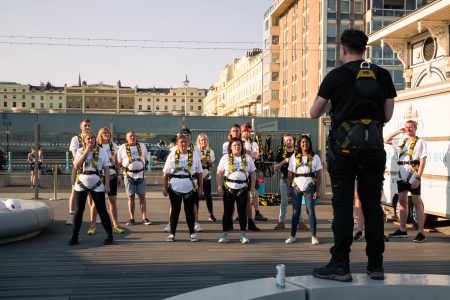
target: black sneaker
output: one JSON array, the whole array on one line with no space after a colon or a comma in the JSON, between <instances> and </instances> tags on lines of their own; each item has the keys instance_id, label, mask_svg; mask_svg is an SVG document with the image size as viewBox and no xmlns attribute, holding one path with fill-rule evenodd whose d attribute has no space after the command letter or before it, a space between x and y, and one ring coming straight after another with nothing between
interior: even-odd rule
<instances>
[{"instance_id":1,"label":"black sneaker","mask_svg":"<svg viewBox=\"0 0 450 300\"><path fill-rule=\"evenodd\" d=\"M325 279L334 280L342 282L348 282L352 281L352 276L350 272L349 266L345 264L341 264L329 262L326 266L319 268L314 268L312 274L313 276L318 278Z\"/></svg>"},{"instance_id":2,"label":"black sneaker","mask_svg":"<svg viewBox=\"0 0 450 300\"><path fill-rule=\"evenodd\" d=\"M133 219L129 219L129 220L126 224L127 226L131 226L135 225L135 220Z\"/></svg>"},{"instance_id":3,"label":"black sneaker","mask_svg":"<svg viewBox=\"0 0 450 300\"><path fill-rule=\"evenodd\" d=\"M257 227L253 220L248 220L248 230L251 231L260 231L260 228Z\"/></svg>"},{"instance_id":4,"label":"black sneaker","mask_svg":"<svg viewBox=\"0 0 450 300\"><path fill-rule=\"evenodd\" d=\"M363 240L362 232L360 231L359 231L355 233L354 238L353 236L354 241L359 241Z\"/></svg>"},{"instance_id":5,"label":"black sneaker","mask_svg":"<svg viewBox=\"0 0 450 300\"><path fill-rule=\"evenodd\" d=\"M210 214L209 219L209 221L216 222L217 222L217 220L215 216L213 215L215 214Z\"/></svg>"},{"instance_id":6,"label":"black sneaker","mask_svg":"<svg viewBox=\"0 0 450 300\"><path fill-rule=\"evenodd\" d=\"M369 269L368 267L367 272L367 273L371 279L376 280L384 280L384 268L382 267L376 267Z\"/></svg>"},{"instance_id":7,"label":"black sneaker","mask_svg":"<svg viewBox=\"0 0 450 300\"><path fill-rule=\"evenodd\" d=\"M68 241L69 246L73 246L79 244L79 240L78 237L74 236L72 236L72 237L69 242Z\"/></svg>"},{"instance_id":8,"label":"black sneaker","mask_svg":"<svg viewBox=\"0 0 450 300\"><path fill-rule=\"evenodd\" d=\"M107 238L103 241L104 246L105 245L109 245L113 244L113 237L111 236Z\"/></svg>"},{"instance_id":9,"label":"black sneaker","mask_svg":"<svg viewBox=\"0 0 450 300\"><path fill-rule=\"evenodd\" d=\"M259 213L260 214L255 215L254 220L259 221L268 221L268 218L264 217L263 215Z\"/></svg>"},{"instance_id":10,"label":"black sneaker","mask_svg":"<svg viewBox=\"0 0 450 300\"><path fill-rule=\"evenodd\" d=\"M403 231L400 229L398 229L392 233L388 234L388 237L393 238L406 238L408 237L407 230Z\"/></svg>"},{"instance_id":11,"label":"black sneaker","mask_svg":"<svg viewBox=\"0 0 450 300\"><path fill-rule=\"evenodd\" d=\"M421 243L425 242L426 238L424 234L420 232L419 232L415 238L414 238L413 242L420 243Z\"/></svg>"}]
</instances>

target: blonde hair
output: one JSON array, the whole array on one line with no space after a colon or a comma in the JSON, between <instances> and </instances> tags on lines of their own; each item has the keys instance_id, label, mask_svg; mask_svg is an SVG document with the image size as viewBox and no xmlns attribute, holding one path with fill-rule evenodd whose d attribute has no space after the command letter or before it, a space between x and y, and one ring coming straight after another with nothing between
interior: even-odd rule
<instances>
[{"instance_id":1,"label":"blonde hair","mask_svg":"<svg viewBox=\"0 0 450 300\"><path fill-rule=\"evenodd\" d=\"M94 138L96 145L94 146L97 146L97 143L95 134L91 132L84 132L81 136L83 144L85 145L85 139L89 136L95 137Z\"/></svg>"},{"instance_id":2,"label":"blonde hair","mask_svg":"<svg viewBox=\"0 0 450 300\"><path fill-rule=\"evenodd\" d=\"M202 149L200 145L200 139L203 138L206 140L207 148L208 151L210 148L209 144L209 140L208 136L204 133L200 133L197 138L196 143L197 147L200 149Z\"/></svg>"},{"instance_id":3,"label":"blonde hair","mask_svg":"<svg viewBox=\"0 0 450 300\"><path fill-rule=\"evenodd\" d=\"M107 141L110 142L111 140L111 133L108 127L102 127L104 128L100 128L100 129L97 136L97 143L98 145L102 145L103 144L102 141L102 135L104 132L108 132L110 135L110 139Z\"/></svg>"}]
</instances>

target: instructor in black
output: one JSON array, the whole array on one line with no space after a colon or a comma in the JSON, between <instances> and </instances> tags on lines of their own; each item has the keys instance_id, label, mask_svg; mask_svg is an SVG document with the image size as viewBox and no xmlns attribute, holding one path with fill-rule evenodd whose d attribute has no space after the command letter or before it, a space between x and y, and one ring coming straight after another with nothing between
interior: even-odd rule
<instances>
[{"instance_id":1,"label":"instructor in black","mask_svg":"<svg viewBox=\"0 0 450 300\"><path fill-rule=\"evenodd\" d=\"M348 29L342 33L340 41L340 58L345 64L330 71L321 83L317 97L310 111L311 118L319 118L324 112L329 112L331 119L331 129L329 133L327 145L327 163L332 185L332 203L334 216L332 226L334 237L334 246L330 249L331 259L326 266L313 269L313 276L320 278L341 281L351 281L349 252L352 243L354 187L356 176L358 180L358 190L365 219L366 253L368 257L367 274L373 279L384 280L383 258L384 248L384 224L381 206L381 192L386 159L383 143L382 128L392 117L396 92L390 74L384 69L363 60L368 39L363 31Z\"/></svg>"}]
</instances>

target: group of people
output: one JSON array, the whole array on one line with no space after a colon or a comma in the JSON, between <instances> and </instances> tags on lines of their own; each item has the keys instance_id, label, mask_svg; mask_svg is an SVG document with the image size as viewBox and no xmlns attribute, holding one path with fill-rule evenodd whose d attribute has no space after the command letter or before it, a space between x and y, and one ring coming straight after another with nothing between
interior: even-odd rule
<instances>
[{"instance_id":1,"label":"group of people","mask_svg":"<svg viewBox=\"0 0 450 300\"><path fill-rule=\"evenodd\" d=\"M92 235L96 234L97 212L107 235L103 243L108 245L113 243L113 232L121 234L126 231L119 225L117 211L117 187L123 181L119 170L123 170L123 179L128 199L128 205L130 218L126 225L135 225L135 194L139 199L143 225L150 225L151 223L147 216L145 193L146 193L146 185L144 175L147 153L146 145L136 141L136 134L133 130L126 134L126 143L119 148L112 140L109 128L105 127L100 129L97 136L91 131L92 126L89 119L83 119L80 124L81 133L73 137L69 148L74 158L72 176L72 191L69 201L70 214L65 224L73 226L72 236L68 245L75 245L79 243L78 239L85 207L87 200L90 207L90 227L87 234ZM110 214L108 214L105 202L106 194L108 198Z\"/></svg>"},{"instance_id":2,"label":"group of people","mask_svg":"<svg viewBox=\"0 0 450 300\"><path fill-rule=\"evenodd\" d=\"M383 138L383 126L392 118L396 93L389 71L363 60L368 38L361 30L347 29L341 34L339 54L343 65L329 72L320 85L317 97L310 111L311 118L317 118L328 112L331 118L331 127L327 144L327 165L332 187L333 224L334 244L330 249L331 257L330 262L322 267L314 269L312 273L315 277L340 281L352 281L349 252L353 239L354 218L353 213L355 194L359 200L362 213L359 219L364 219L366 250L368 258L367 273L372 280L384 280L383 255L385 248L384 223L381 199L386 160L386 154L383 142L399 149L399 172L397 180L400 208L400 228L388 236L394 238L408 237L405 226L407 214L407 193L411 192L419 223L419 231L414 242L425 242L423 230L424 216L423 205L420 195L420 181L426 162L426 142L416 136L417 123L409 119L403 128ZM91 228L95 234L95 208L107 233L105 244L113 243L113 232L124 232L117 222L116 200L119 167L124 169L125 190L128 196L130 219L127 224L134 225L135 193L139 196L143 225L152 224L146 215L144 165L147 154L145 145L136 141L136 133L131 131L126 135L126 143L119 148L112 142L109 130L104 127L96 137L90 130L90 122L86 119L80 123L81 135L74 136L70 148L74 156L74 168L77 172L73 184L73 193L70 204L71 212L68 223L74 220L73 235L69 244L77 244L85 202L88 197L91 205ZM171 203L167 241L174 242L182 201L184 206L190 241L197 242L196 227L200 195L205 194L211 221L216 221L211 200L211 171L215 161L214 151L209 147L208 137L204 134L199 135L196 146L192 144L189 129L185 128L179 134L163 168L163 195L169 198ZM250 130L247 125L234 124L230 129L228 141L223 144L223 152L217 167L217 189L223 200L222 233L217 242L224 243L229 242L229 234L233 229L233 217L236 206L240 230L240 242L244 244L251 242L246 230L259 230L253 220L267 220L259 211L258 195L255 188L256 178L255 161L260 154L258 146L250 140ZM308 214L312 244L319 244L315 211L315 201L319 195L322 164L318 155L314 153L311 140L307 135L301 136L296 150L292 134L286 133L283 137L283 147L276 160L275 169L281 172L280 187L281 201L279 219L275 229L285 228L288 197L292 196L293 210L290 235L284 243L295 243L297 230L301 217L301 204L304 197ZM104 203L106 192L109 200L112 224ZM362 223L358 234L357 240L362 238ZM400 134L407 134L403 139L394 138ZM250 199L256 212L254 219ZM72 203L77 203L76 211Z\"/></svg>"}]
</instances>

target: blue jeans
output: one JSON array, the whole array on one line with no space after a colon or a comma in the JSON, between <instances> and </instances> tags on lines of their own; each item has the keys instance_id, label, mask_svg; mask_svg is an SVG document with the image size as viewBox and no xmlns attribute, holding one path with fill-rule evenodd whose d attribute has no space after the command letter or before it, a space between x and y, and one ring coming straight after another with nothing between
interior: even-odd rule
<instances>
[{"instance_id":1,"label":"blue jeans","mask_svg":"<svg viewBox=\"0 0 450 300\"><path fill-rule=\"evenodd\" d=\"M293 213L291 227L291 236L296 237L297 227L299 222L299 218L301 214L301 210L302 198L304 194L307 211L309 217L309 221L311 233L312 236L316 236L316 228L317 224L315 212L315 201L312 199L315 192L315 185L310 185L305 192L299 192L296 187L292 187L292 193Z\"/></svg>"},{"instance_id":2,"label":"blue jeans","mask_svg":"<svg viewBox=\"0 0 450 300\"><path fill-rule=\"evenodd\" d=\"M285 224L286 222L286 216L288 204L288 200L287 190L288 192L287 179L282 177L281 176L279 185L280 189L280 195L281 199L279 217L279 222ZM301 210L300 211L299 222L303 221Z\"/></svg>"}]
</instances>

